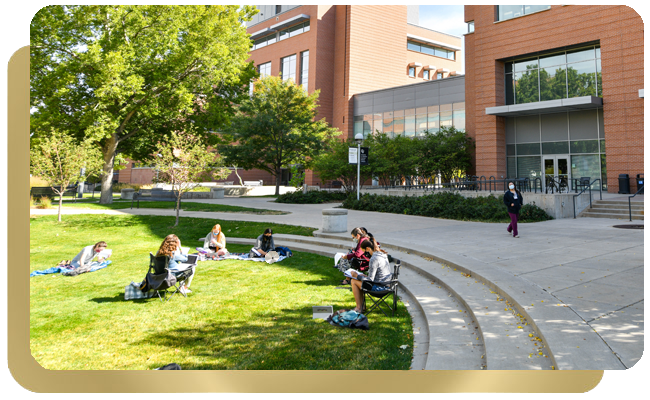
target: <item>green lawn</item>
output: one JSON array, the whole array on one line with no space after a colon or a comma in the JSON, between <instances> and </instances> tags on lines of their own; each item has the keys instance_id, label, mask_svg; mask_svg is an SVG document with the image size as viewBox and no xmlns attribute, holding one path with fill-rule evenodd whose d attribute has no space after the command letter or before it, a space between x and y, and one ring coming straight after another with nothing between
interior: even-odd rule
<instances>
[{"instance_id":1,"label":"green lawn","mask_svg":"<svg viewBox=\"0 0 650 400\"><path fill-rule=\"evenodd\" d=\"M192 218L192 223L168 230L175 217L69 215L59 224L54 216L42 216L30 219L30 271L55 266L60 260L72 258L85 245L104 239L113 250L112 265L102 270L70 278L57 274L30 278L30 339L32 355L43 367L54 370L135 369L152 369L174 361L187 369L409 369L413 343L410 317L400 302L395 319L375 313L369 315L370 330L366 332L335 327L321 320L311 320L311 305L333 305L335 309L355 307L350 290L335 289L341 274L332 267L332 258L294 251L294 256L276 264L246 261L200 261L188 299L177 295L170 301L164 303L157 299L123 301L124 287L132 281L139 282L144 278L148 264L148 253L156 251L163 237L169 233L176 233L186 247L201 245L196 239L205 235L216 221ZM312 228L245 222L217 221L221 223L227 236L254 238L269 225L277 233L311 235ZM230 252L247 252L250 246L229 244ZM405 344L409 346L405 351L398 347Z\"/></svg>"},{"instance_id":2,"label":"green lawn","mask_svg":"<svg viewBox=\"0 0 650 400\"><path fill-rule=\"evenodd\" d=\"M186 211L224 212L239 212L259 214L269 214L279 215L287 213L279 211L217 204L203 203L187 201L181 201L181 210ZM112 204L99 204L97 200L92 200L83 199L76 202L69 202L64 201L63 207L70 208L97 209L131 209L131 200L114 200ZM161 201L144 201L140 200L140 208L174 209L176 203ZM54 206L58 206L58 203L53 203ZM132 207L136 208L135 203Z\"/></svg>"}]
</instances>

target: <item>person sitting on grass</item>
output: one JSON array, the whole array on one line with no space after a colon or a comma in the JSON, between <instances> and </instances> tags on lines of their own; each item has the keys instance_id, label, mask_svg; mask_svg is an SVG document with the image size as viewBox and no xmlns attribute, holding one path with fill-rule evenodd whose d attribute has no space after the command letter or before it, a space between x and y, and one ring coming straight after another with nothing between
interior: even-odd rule
<instances>
[{"instance_id":1,"label":"person sitting on grass","mask_svg":"<svg viewBox=\"0 0 650 400\"><path fill-rule=\"evenodd\" d=\"M72 260L70 264L76 269L84 267L89 267L95 257L98 257L98 262L102 262L106 259L98 256L101 251L107 248L107 243L104 241L100 241L95 244L84 247Z\"/></svg>"},{"instance_id":2,"label":"person sitting on grass","mask_svg":"<svg viewBox=\"0 0 650 400\"><path fill-rule=\"evenodd\" d=\"M205 239L203 248L215 252L217 256L224 256L228 254L228 250L226 248L226 239L223 233L219 224L216 224L208 234Z\"/></svg>"},{"instance_id":3,"label":"person sitting on grass","mask_svg":"<svg viewBox=\"0 0 650 400\"><path fill-rule=\"evenodd\" d=\"M170 260L167 268L174 274L177 275L186 270L191 265L186 264L180 264L188 261L187 255L182 254L180 238L173 234L169 234L163 241L156 255L157 256L163 255L168 256ZM191 266L192 269L192 274L188 279L185 285L180 289L182 293L189 293L193 292L189 288L195 272L194 266Z\"/></svg>"},{"instance_id":4,"label":"person sitting on grass","mask_svg":"<svg viewBox=\"0 0 650 400\"><path fill-rule=\"evenodd\" d=\"M267 228L262 235L257 237L256 244L249 253L249 258L262 257L266 256L269 251L274 251L275 247L271 228Z\"/></svg>"},{"instance_id":5,"label":"person sitting on grass","mask_svg":"<svg viewBox=\"0 0 650 400\"><path fill-rule=\"evenodd\" d=\"M384 251L380 249L374 239L367 239L362 242L360 246L363 251L370 256L368 276L354 271L350 271L353 278L351 281L351 287L355 300L356 306L354 310L359 313L363 312L363 295L361 288L363 279L379 283L373 283L372 291L378 291L385 290L392 277L389 266L388 256ZM384 281L386 285L381 285Z\"/></svg>"}]
</instances>

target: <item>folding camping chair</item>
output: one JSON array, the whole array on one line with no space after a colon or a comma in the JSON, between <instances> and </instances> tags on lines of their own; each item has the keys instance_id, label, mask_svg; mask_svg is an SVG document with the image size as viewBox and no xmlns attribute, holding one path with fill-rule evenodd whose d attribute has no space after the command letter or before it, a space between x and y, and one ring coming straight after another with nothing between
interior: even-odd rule
<instances>
[{"instance_id":1,"label":"folding camping chair","mask_svg":"<svg viewBox=\"0 0 650 400\"><path fill-rule=\"evenodd\" d=\"M382 303L392 312L392 316L394 316L397 305L397 292L399 283L398 279L401 262L399 259L393 259L394 263L394 270L391 279L388 283L384 282L375 282L367 280L362 281L361 289L363 293L363 309L366 309L366 297L369 297L373 302L372 307L366 311L366 315L370 314L377 307L384 315L388 316L381 305ZM387 286L386 290L376 291L372 291L373 284L377 284ZM385 300L387 296L391 295L392 293L393 303L392 308Z\"/></svg>"},{"instance_id":2,"label":"folding camping chair","mask_svg":"<svg viewBox=\"0 0 650 400\"><path fill-rule=\"evenodd\" d=\"M180 289L185 283L188 278L193 275L193 268L188 268L180 272L173 272L168 269L169 261L170 261L169 257L164 255L155 256L150 252L150 264L146 279L150 289L153 289L162 302L163 298L168 301L174 295L179 292L184 296L187 297ZM169 288L174 288L174 290L168 299L166 295ZM163 296L159 295L162 291Z\"/></svg>"}]
</instances>

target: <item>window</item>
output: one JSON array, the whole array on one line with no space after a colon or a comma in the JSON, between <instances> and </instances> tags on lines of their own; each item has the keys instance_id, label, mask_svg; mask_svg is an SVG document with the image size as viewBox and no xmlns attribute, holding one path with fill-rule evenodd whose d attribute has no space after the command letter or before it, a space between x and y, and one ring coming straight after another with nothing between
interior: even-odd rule
<instances>
[{"instance_id":1,"label":"window","mask_svg":"<svg viewBox=\"0 0 650 400\"><path fill-rule=\"evenodd\" d=\"M281 72L282 80L285 81L291 79L295 81L296 67L296 54L290 56L282 58L281 61L281 68L282 66Z\"/></svg>"},{"instance_id":2,"label":"window","mask_svg":"<svg viewBox=\"0 0 650 400\"><path fill-rule=\"evenodd\" d=\"M429 70L424 70L423 73L423 79L428 80L429 78Z\"/></svg>"},{"instance_id":3,"label":"window","mask_svg":"<svg viewBox=\"0 0 650 400\"><path fill-rule=\"evenodd\" d=\"M415 67L409 67L408 71L409 77L415 77Z\"/></svg>"},{"instance_id":4,"label":"window","mask_svg":"<svg viewBox=\"0 0 650 400\"><path fill-rule=\"evenodd\" d=\"M303 23L301 23L280 31L279 36L279 41L284 40L302 33L310 31L310 21L306 21Z\"/></svg>"},{"instance_id":5,"label":"window","mask_svg":"<svg viewBox=\"0 0 650 400\"><path fill-rule=\"evenodd\" d=\"M308 89L308 85L309 63L309 51L303 51L301 54L301 67L300 72L299 83L303 88L306 92Z\"/></svg>"},{"instance_id":6,"label":"window","mask_svg":"<svg viewBox=\"0 0 650 400\"><path fill-rule=\"evenodd\" d=\"M282 6L280 5L275 5L275 14L277 14L281 13L281 10Z\"/></svg>"},{"instance_id":7,"label":"window","mask_svg":"<svg viewBox=\"0 0 650 400\"><path fill-rule=\"evenodd\" d=\"M269 76L271 75L271 62L269 62L262 64L258 65L258 71L260 75L260 77Z\"/></svg>"},{"instance_id":8,"label":"window","mask_svg":"<svg viewBox=\"0 0 650 400\"><path fill-rule=\"evenodd\" d=\"M471 21L467 23L468 30L467 33L473 33L474 31L474 21Z\"/></svg>"},{"instance_id":9,"label":"window","mask_svg":"<svg viewBox=\"0 0 650 400\"><path fill-rule=\"evenodd\" d=\"M541 11L550 9L551 5L526 5L528 6L520 5L497 5L498 11L498 17L497 21L502 21L523 16L529 14Z\"/></svg>"},{"instance_id":10,"label":"window","mask_svg":"<svg viewBox=\"0 0 650 400\"><path fill-rule=\"evenodd\" d=\"M254 41L253 50L261 48L274 43L276 42L276 34L274 33L266 36Z\"/></svg>"},{"instance_id":11,"label":"window","mask_svg":"<svg viewBox=\"0 0 650 400\"><path fill-rule=\"evenodd\" d=\"M438 74L437 72L436 79L442 79L443 77L443 73L439 72Z\"/></svg>"},{"instance_id":12,"label":"window","mask_svg":"<svg viewBox=\"0 0 650 400\"><path fill-rule=\"evenodd\" d=\"M455 60L455 51L442 48L408 40L407 43L407 49L410 50L420 52L426 54L448 59Z\"/></svg>"},{"instance_id":13,"label":"window","mask_svg":"<svg viewBox=\"0 0 650 400\"><path fill-rule=\"evenodd\" d=\"M506 105L561 99L584 96L602 96L602 81L599 45L560 52L551 53L537 57L505 62L505 73Z\"/></svg>"}]
</instances>

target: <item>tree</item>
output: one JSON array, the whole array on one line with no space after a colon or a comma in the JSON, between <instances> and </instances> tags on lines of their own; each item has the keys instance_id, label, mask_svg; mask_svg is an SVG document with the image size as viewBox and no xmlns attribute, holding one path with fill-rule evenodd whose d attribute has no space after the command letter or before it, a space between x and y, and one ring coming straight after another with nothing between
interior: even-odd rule
<instances>
[{"instance_id":1,"label":"tree","mask_svg":"<svg viewBox=\"0 0 650 400\"><path fill-rule=\"evenodd\" d=\"M151 158L151 163L159 173L157 180L172 185L172 190L176 190L176 220L174 226L178 226L179 222L180 203L182 195L195 187L195 183L213 179L225 179L231 172L227 169L221 167L220 158L214 150L205 148L198 136L187 133L179 133L173 132L167 142L158 142L158 153Z\"/></svg>"},{"instance_id":2,"label":"tree","mask_svg":"<svg viewBox=\"0 0 650 400\"><path fill-rule=\"evenodd\" d=\"M95 5L61 6L44 7L33 18L30 29L31 75L31 131L37 140L54 128L70 133L78 139L89 138L101 143L103 158L103 173L100 204L112 203L110 191L114 160L118 151L133 159L146 159L155 149L155 144L173 131L185 131L189 124L198 124L204 128L195 133L208 144L214 130L227 123L233 108L247 93L248 83L255 74L253 64L246 62L251 43L243 22L249 20L256 11L250 6Z\"/></svg>"},{"instance_id":3,"label":"tree","mask_svg":"<svg viewBox=\"0 0 650 400\"><path fill-rule=\"evenodd\" d=\"M89 140L79 143L71 136L52 129L49 136L44 138L36 145L30 149L30 173L45 180L55 193L59 195L58 221L61 222L62 194L70 184L77 181L84 182L86 176L101 173L102 161L100 148Z\"/></svg>"},{"instance_id":4,"label":"tree","mask_svg":"<svg viewBox=\"0 0 650 400\"><path fill-rule=\"evenodd\" d=\"M333 141L327 147L313 162L313 170L317 172L322 180L340 180L345 191L350 193L355 191L357 180L357 164L349 164L349 147L357 148L357 144L351 138L346 141L341 141L337 140ZM360 185L363 186L364 181L372 177L371 171L373 162L377 160L371 152L368 160L369 165L360 167L361 174Z\"/></svg>"},{"instance_id":5,"label":"tree","mask_svg":"<svg viewBox=\"0 0 650 400\"><path fill-rule=\"evenodd\" d=\"M387 134L377 131L375 135L368 136L365 141L365 145L369 146L369 158L373 159L371 171L372 175L378 178L382 185L391 185L404 181L409 177L417 175L418 171L419 156L417 150L419 142L416 138L411 138L400 135L390 138Z\"/></svg>"},{"instance_id":6,"label":"tree","mask_svg":"<svg viewBox=\"0 0 650 400\"><path fill-rule=\"evenodd\" d=\"M419 157L420 161L420 168L424 174L431 174L440 173L441 177L444 182L450 182L454 175L471 168L471 152L474 146L472 139L468 136L464 130L458 130L453 127L442 127L440 131L434 134L427 131L421 142Z\"/></svg>"},{"instance_id":7,"label":"tree","mask_svg":"<svg viewBox=\"0 0 650 400\"><path fill-rule=\"evenodd\" d=\"M314 121L319 91L309 94L300 86L296 85L292 80L283 81L278 77L268 76L256 81L253 92L249 99L243 100L236 114L232 119L232 124L224 133L224 137L234 145L221 147L220 151L228 165L237 165L247 170L256 169L267 171L275 177L276 185L275 194L278 196L282 167L301 162L305 168L309 168L312 159L322 151L327 141L341 132L331 127L324 120Z\"/></svg>"}]
</instances>

